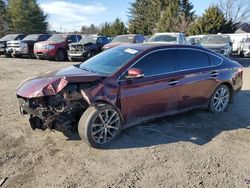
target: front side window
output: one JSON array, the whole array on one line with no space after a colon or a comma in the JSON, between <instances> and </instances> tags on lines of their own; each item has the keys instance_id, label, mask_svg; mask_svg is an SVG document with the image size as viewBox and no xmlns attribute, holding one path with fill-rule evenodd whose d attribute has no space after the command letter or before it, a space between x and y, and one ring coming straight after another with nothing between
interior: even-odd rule
<instances>
[{"instance_id":1,"label":"front side window","mask_svg":"<svg viewBox=\"0 0 250 188\"><path fill-rule=\"evenodd\" d=\"M181 70L186 70L193 69L202 68L210 66L209 58L207 54L204 52L196 50L184 49L179 49L177 50L177 54L179 61L179 65L178 69Z\"/></svg>"},{"instance_id":2,"label":"front side window","mask_svg":"<svg viewBox=\"0 0 250 188\"><path fill-rule=\"evenodd\" d=\"M172 72L176 70L176 59L175 54L173 50L162 50L160 51L154 52L148 55L143 58L137 63L133 66L133 68L137 68L143 71L145 77L150 76L158 75L160 74L164 74Z\"/></svg>"}]
</instances>

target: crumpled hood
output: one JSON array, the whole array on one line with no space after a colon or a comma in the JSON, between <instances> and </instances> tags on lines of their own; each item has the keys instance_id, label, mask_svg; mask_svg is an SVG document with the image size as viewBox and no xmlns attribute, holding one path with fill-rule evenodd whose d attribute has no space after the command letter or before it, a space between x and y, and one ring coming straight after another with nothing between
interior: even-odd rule
<instances>
[{"instance_id":1,"label":"crumpled hood","mask_svg":"<svg viewBox=\"0 0 250 188\"><path fill-rule=\"evenodd\" d=\"M71 66L56 71L52 71L44 73L32 78L26 80L18 86L17 91L17 95L23 97L28 98L32 98L45 96L54 95L62 90L68 83L85 82L91 82L99 80L101 80L101 76L95 73L90 72L80 69L75 66Z\"/></svg>"}]
</instances>

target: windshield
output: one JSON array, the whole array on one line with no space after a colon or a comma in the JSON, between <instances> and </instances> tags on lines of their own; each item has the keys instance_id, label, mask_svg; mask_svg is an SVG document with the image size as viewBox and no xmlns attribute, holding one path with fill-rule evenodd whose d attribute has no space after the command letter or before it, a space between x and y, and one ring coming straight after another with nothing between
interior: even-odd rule
<instances>
[{"instance_id":1,"label":"windshield","mask_svg":"<svg viewBox=\"0 0 250 188\"><path fill-rule=\"evenodd\" d=\"M150 42L175 42L177 41L177 37L172 35L154 35L147 41Z\"/></svg>"},{"instance_id":2,"label":"windshield","mask_svg":"<svg viewBox=\"0 0 250 188\"><path fill-rule=\"evenodd\" d=\"M116 42L125 43L134 43L134 36L126 35L122 36L117 36L113 39L112 43Z\"/></svg>"},{"instance_id":3,"label":"windshield","mask_svg":"<svg viewBox=\"0 0 250 188\"><path fill-rule=\"evenodd\" d=\"M93 72L95 72L102 75L107 76L111 75L124 65L129 62L129 61L140 53L140 51L130 48L128 48L124 46L119 46L103 52L89 59L80 65L80 68L83 69Z\"/></svg>"},{"instance_id":4,"label":"windshield","mask_svg":"<svg viewBox=\"0 0 250 188\"><path fill-rule=\"evenodd\" d=\"M226 44L230 42L229 37L227 36L215 35L213 36L205 36L201 39L200 43L203 44Z\"/></svg>"},{"instance_id":5,"label":"windshield","mask_svg":"<svg viewBox=\"0 0 250 188\"><path fill-rule=\"evenodd\" d=\"M30 35L26 36L23 40L26 40L37 41L39 37L39 35Z\"/></svg>"},{"instance_id":6,"label":"windshield","mask_svg":"<svg viewBox=\"0 0 250 188\"><path fill-rule=\"evenodd\" d=\"M250 38L246 38L245 42L250 42Z\"/></svg>"},{"instance_id":7,"label":"windshield","mask_svg":"<svg viewBox=\"0 0 250 188\"><path fill-rule=\"evenodd\" d=\"M15 40L18 35L14 34L9 34L11 35L7 35L1 38L0 40L5 41Z\"/></svg>"},{"instance_id":8,"label":"windshield","mask_svg":"<svg viewBox=\"0 0 250 188\"><path fill-rule=\"evenodd\" d=\"M66 38L67 40L67 35L53 35L46 41L59 42L65 42Z\"/></svg>"},{"instance_id":9,"label":"windshield","mask_svg":"<svg viewBox=\"0 0 250 188\"><path fill-rule=\"evenodd\" d=\"M80 41L81 44L92 43L96 43L97 38L95 37L85 37L87 38L82 38Z\"/></svg>"}]
</instances>

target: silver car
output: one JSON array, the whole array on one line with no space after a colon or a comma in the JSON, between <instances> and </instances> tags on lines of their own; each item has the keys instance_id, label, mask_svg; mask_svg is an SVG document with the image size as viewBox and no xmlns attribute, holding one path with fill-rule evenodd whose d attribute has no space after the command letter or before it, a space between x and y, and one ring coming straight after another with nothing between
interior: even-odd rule
<instances>
[{"instance_id":1,"label":"silver car","mask_svg":"<svg viewBox=\"0 0 250 188\"><path fill-rule=\"evenodd\" d=\"M231 56L232 52L232 42L230 36L218 34L219 35L207 35L202 38L200 42L201 46L202 46L206 48L218 53L219 54L223 55L229 58Z\"/></svg>"},{"instance_id":2,"label":"silver car","mask_svg":"<svg viewBox=\"0 0 250 188\"><path fill-rule=\"evenodd\" d=\"M241 42L240 47L240 56L243 57L247 57L248 56L249 58L250 54L250 37L246 37L248 38L244 38Z\"/></svg>"}]
</instances>

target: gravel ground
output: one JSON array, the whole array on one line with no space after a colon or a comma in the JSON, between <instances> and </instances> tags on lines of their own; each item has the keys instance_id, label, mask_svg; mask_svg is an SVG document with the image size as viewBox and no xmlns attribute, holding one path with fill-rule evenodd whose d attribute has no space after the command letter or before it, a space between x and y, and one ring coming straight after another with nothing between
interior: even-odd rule
<instances>
[{"instance_id":1,"label":"gravel ground","mask_svg":"<svg viewBox=\"0 0 250 188\"><path fill-rule=\"evenodd\" d=\"M0 62L0 97L1 101L0 112L0 181L7 178L2 187L29 187L34 188L49 187L178 187L250 187L250 59L236 59L246 67L244 71L244 85L242 90L237 96L234 102L226 112L218 115L211 114L203 110L197 110L186 113L164 118L141 124L123 131L120 137L111 149L99 150L90 148L76 136L69 139L59 132L37 130L33 131L29 126L28 117L19 116L19 110L15 94L15 89L22 80L45 71L57 69L72 64L68 62L63 63L25 59L14 59L1 57Z\"/></svg>"}]
</instances>

